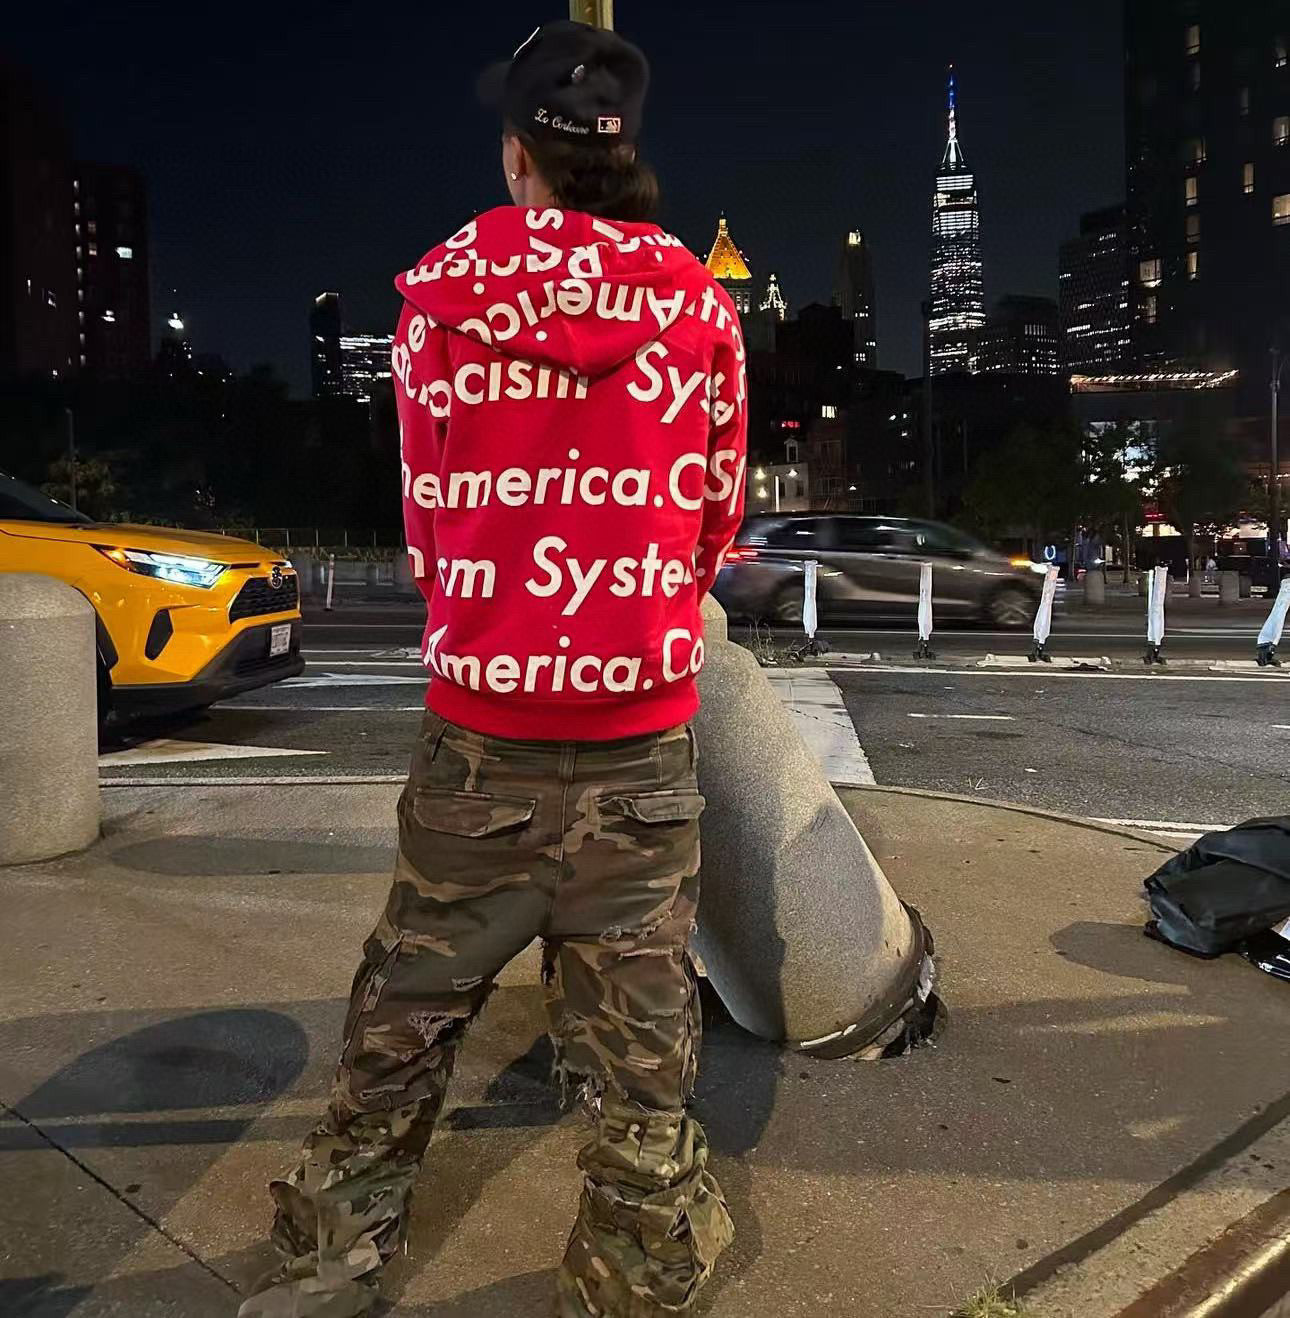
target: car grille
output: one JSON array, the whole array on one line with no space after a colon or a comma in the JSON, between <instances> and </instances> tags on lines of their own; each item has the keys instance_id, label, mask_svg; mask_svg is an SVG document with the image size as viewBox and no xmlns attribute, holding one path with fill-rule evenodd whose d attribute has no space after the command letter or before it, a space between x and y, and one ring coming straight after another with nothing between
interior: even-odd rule
<instances>
[{"instance_id":1,"label":"car grille","mask_svg":"<svg viewBox=\"0 0 1290 1318\"><path fill-rule=\"evenodd\" d=\"M284 575L281 587L275 590L266 578L254 578L247 581L230 607L229 613L230 621L235 622L244 618L292 611L298 606L297 578L293 575Z\"/></svg>"},{"instance_id":2,"label":"car grille","mask_svg":"<svg viewBox=\"0 0 1290 1318\"><path fill-rule=\"evenodd\" d=\"M294 650L290 653L271 657L260 654L246 656L238 659L233 666L233 673L239 678L273 673L289 665L297 656L298 652Z\"/></svg>"}]
</instances>

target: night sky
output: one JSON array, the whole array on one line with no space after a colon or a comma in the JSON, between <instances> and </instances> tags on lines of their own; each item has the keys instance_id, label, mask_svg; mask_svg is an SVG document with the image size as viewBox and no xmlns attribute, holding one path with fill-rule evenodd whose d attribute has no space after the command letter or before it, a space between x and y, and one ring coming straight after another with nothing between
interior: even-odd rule
<instances>
[{"instance_id":1,"label":"night sky","mask_svg":"<svg viewBox=\"0 0 1290 1318\"><path fill-rule=\"evenodd\" d=\"M539 21L568 16L561 3L250 3L216 4L25 4L6 23L6 48L65 104L82 155L138 166L148 178L155 313L182 307L195 351L220 351L237 367L271 361L302 395L308 389L307 314L316 291L338 290L352 329L386 331L397 313L391 278L475 212L504 201L495 124L472 100L478 68L511 52ZM953 60L960 79L960 137L981 195L987 299L1015 292L1055 296L1057 243L1076 231L1079 212L1121 200L1123 190L1121 0L1038 6L1031 0L730 0L726 3L616 0L618 28L645 48L655 70L642 150L662 176L665 223L702 257L722 208L759 284L775 269L792 306L830 297L837 246L846 228L863 227L876 255L880 365L915 375L920 369L919 304L927 289L931 189L944 143L944 67Z\"/></svg>"}]
</instances>

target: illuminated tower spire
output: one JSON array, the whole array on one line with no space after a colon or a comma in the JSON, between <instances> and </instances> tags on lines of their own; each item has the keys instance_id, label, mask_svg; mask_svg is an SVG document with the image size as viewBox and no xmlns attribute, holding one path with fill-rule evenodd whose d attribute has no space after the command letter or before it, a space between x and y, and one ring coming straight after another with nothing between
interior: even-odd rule
<instances>
[{"instance_id":1,"label":"illuminated tower spire","mask_svg":"<svg viewBox=\"0 0 1290 1318\"><path fill-rule=\"evenodd\" d=\"M736 308L743 315L752 310L752 276L743 256L730 234L726 217L723 212L719 217L717 234L705 262L706 267L718 283L729 293Z\"/></svg>"},{"instance_id":2,"label":"illuminated tower spire","mask_svg":"<svg viewBox=\"0 0 1290 1318\"><path fill-rule=\"evenodd\" d=\"M949 67L948 84L948 123L947 144L942 164L942 170L961 168L966 168L966 163L958 139L957 110L957 81L952 63Z\"/></svg>"},{"instance_id":3,"label":"illuminated tower spire","mask_svg":"<svg viewBox=\"0 0 1290 1318\"><path fill-rule=\"evenodd\" d=\"M969 372L975 370L976 336L985 323L984 289L977 190L958 139L958 92L955 71L951 65L948 82L947 143L936 181L933 204L931 283L927 328L928 369L933 375L952 371Z\"/></svg>"}]
</instances>

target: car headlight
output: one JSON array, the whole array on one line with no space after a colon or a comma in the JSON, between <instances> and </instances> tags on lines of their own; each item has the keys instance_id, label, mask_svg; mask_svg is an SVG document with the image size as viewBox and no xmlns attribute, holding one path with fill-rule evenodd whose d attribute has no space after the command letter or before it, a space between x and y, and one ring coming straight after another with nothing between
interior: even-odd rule
<instances>
[{"instance_id":1,"label":"car headlight","mask_svg":"<svg viewBox=\"0 0 1290 1318\"><path fill-rule=\"evenodd\" d=\"M126 548L94 546L99 552L125 570L171 583L209 589L227 569L227 565L202 558Z\"/></svg>"}]
</instances>

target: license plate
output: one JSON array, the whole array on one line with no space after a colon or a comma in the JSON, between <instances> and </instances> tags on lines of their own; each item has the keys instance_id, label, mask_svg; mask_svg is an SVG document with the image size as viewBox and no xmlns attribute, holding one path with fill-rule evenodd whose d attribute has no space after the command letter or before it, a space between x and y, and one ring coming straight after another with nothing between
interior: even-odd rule
<instances>
[{"instance_id":1,"label":"license plate","mask_svg":"<svg viewBox=\"0 0 1290 1318\"><path fill-rule=\"evenodd\" d=\"M272 626L270 633L269 656L274 657L288 653L290 648L291 640L291 624L286 624Z\"/></svg>"}]
</instances>

